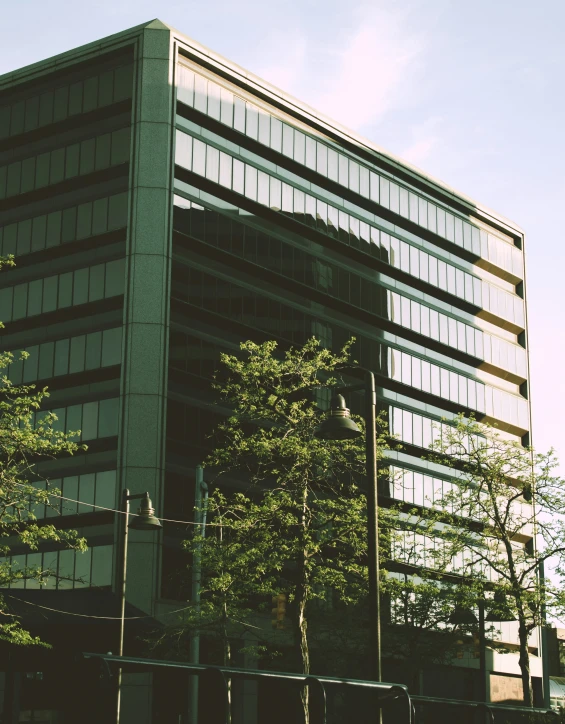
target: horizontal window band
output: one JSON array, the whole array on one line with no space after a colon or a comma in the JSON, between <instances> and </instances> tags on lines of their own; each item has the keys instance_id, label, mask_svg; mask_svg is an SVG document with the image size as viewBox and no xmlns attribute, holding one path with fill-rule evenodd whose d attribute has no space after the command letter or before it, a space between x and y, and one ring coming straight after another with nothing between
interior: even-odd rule
<instances>
[{"instance_id":1,"label":"horizontal window band","mask_svg":"<svg viewBox=\"0 0 565 724\"><path fill-rule=\"evenodd\" d=\"M177 112L180 116L196 123L248 150L326 190L330 193L344 198L350 202L372 213L376 212L387 221L404 228L409 232L426 240L438 247L492 273L500 278L513 284L520 283L521 278L498 266L481 256L473 253L449 241L402 216L382 206L338 183L328 178L259 142L200 112L178 101Z\"/></svg>"},{"instance_id":2,"label":"horizontal window band","mask_svg":"<svg viewBox=\"0 0 565 724\"><path fill-rule=\"evenodd\" d=\"M113 365L113 366L97 368L75 373L69 373L59 376L39 379L20 384L35 384L39 389L48 386L50 393L57 394L56 401L58 407L68 403L63 402L65 393L69 392L68 404L73 404L71 400L76 399L76 392L72 392L75 388L109 382L117 381L118 385L115 389L119 395L119 383L121 372L121 365ZM42 407L42 409L48 409L46 406L48 401Z\"/></svg>"},{"instance_id":3,"label":"horizontal window band","mask_svg":"<svg viewBox=\"0 0 565 724\"><path fill-rule=\"evenodd\" d=\"M4 88L0 89L0 104L7 98L16 101L29 98L50 90L55 86L67 84L84 79L87 74L98 74L109 70L113 70L123 65L133 62L135 46L133 42L115 49L110 50L95 58L90 57L86 60L80 61L69 66L53 68L47 76L36 77L26 80L24 74L33 73L33 69L23 68L15 72L13 80L7 81Z\"/></svg>"},{"instance_id":4,"label":"horizontal window band","mask_svg":"<svg viewBox=\"0 0 565 724\"><path fill-rule=\"evenodd\" d=\"M17 223L59 211L63 212L68 209L86 203L95 202L101 199L119 194L128 192L129 182L129 175L123 175L92 185L80 186L62 194L21 207L6 210L0 214L0 226L4 228L13 223Z\"/></svg>"},{"instance_id":5,"label":"horizontal window band","mask_svg":"<svg viewBox=\"0 0 565 724\"><path fill-rule=\"evenodd\" d=\"M53 525L58 530L92 528L96 526L106 526L113 523L116 515L113 511L103 510L93 512L70 515L63 515L52 517L47 517L36 521L38 526ZM84 531L82 534L88 537L92 533ZM93 542L89 539L89 546ZM97 541L98 545L104 544ZM108 543L113 542L109 538ZM13 552L17 553L15 547Z\"/></svg>"},{"instance_id":6,"label":"horizontal window band","mask_svg":"<svg viewBox=\"0 0 565 724\"><path fill-rule=\"evenodd\" d=\"M42 406L40 412L56 411L58 409L63 408L67 409L75 405L101 401L111 399L117 399L120 395L120 380L114 376L107 379L98 379L94 380L94 375L91 384L92 389L88 389L88 382L79 389L78 386L62 388L53 391L53 395L48 398ZM68 375L75 377L79 375Z\"/></svg>"},{"instance_id":7,"label":"horizontal window band","mask_svg":"<svg viewBox=\"0 0 565 724\"><path fill-rule=\"evenodd\" d=\"M88 316L79 316L75 319L41 326L32 328L21 333L10 334L8 330L4 330L4 334L0 338L4 348L8 351L16 352L28 347L80 335L120 327L123 323L123 315L122 306L113 309L100 311Z\"/></svg>"},{"instance_id":8,"label":"horizontal window band","mask_svg":"<svg viewBox=\"0 0 565 724\"><path fill-rule=\"evenodd\" d=\"M524 335L520 341L509 331L497 325L495 330L483 330L480 326L474 327L476 320L475 316L439 299L436 294L418 294L418 284L398 283L386 272L377 271L365 255L389 266L387 260L383 258L382 244L371 243L361 261L343 253L343 243L340 249L316 242L302 234L291 231L261 216L251 213L214 195L178 181L174 201L174 227L182 233L195 236L207 242L209 234L214 240L221 228L221 238L208 242L219 249L223 249L239 256L249 258L247 237L250 233L253 253L258 256L259 252L253 237L262 238L263 242L285 247L290 257L298 254L311 259L329 269L334 267L333 276L343 270L357 278L362 285L381 280L382 286L411 299L413 303L455 320L460 324L473 327L477 333L485 336L485 345L490 349L487 337L495 344L495 337L503 346L516 348L520 361L504 363L502 367L520 375L519 368L526 374ZM264 263L266 257L262 254L262 266L279 269L281 259L269 251L269 264ZM242 240L235 242L239 235L245 236L246 252L243 251ZM461 349L460 344L451 344L453 348ZM417 282L419 277L409 277ZM478 349L484 346L479 342ZM289 264L287 258L284 268ZM483 358L490 362L489 356ZM405 327L410 326L400 322Z\"/></svg>"},{"instance_id":9,"label":"horizontal window band","mask_svg":"<svg viewBox=\"0 0 565 724\"><path fill-rule=\"evenodd\" d=\"M119 120L118 116L131 112L132 100L126 99L110 105L95 109L89 112L69 117L63 120L14 136L0 140L0 155L6 151L15 151L19 147L26 147L26 151L33 153L34 149L29 147L35 143L41 143L41 150L37 149L39 154L44 148L56 148L57 146L46 145L45 141L53 137L59 143L61 135L76 130L80 132L73 141L91 137L93 132L98 133L98 129L92 127L95 123L116 117L117 125L109 124L107 130L116 130L124 125L123 120ZM1 164L5 163L9 159L2 159Z\"/></svg>"},{"instance_id":10,"label":"horizontal window band","mask_svg":"<svg viewBox=\"0 0 565 724\"><path fill-rule=\"evenodd\" d=\"M310 109L301 112L269 93L263 92L260 86L255 86L251 88L245 78L236 76L209 62L208 58L193 54L186 50L179 47L179 55L184 56L199 66L203 67L226 80L231 84L239 87L247 93L260 99L269 105L282 111L287 115L312 128L314 132L322 133L322 141L324 136L329 137L348 152L372 166L377 170L381 169L402 181L430 195L440 203L453 208L464 215L469 214L469 208L450 193L446 193L438 184L425 181L399 164L392 162L386 157L355 142L329 125L318 122L316 118L310 114ZM508 229L502 227L498 230L508 234ZM188 105L182 103L183 107L192 110ZM176 103L180 108L181 102ZM498 228L491 220L492 225Z\"/></svg>"},{"instance_id":11,"label":"horizontal window band","mask_svg":"<svg viewBox=\"0 0 565 724\"><path fill-rule=\"evenodd\" d=\"M83 188L115 179L121 177L127 177L129 173L129 162L128 162L96 171L82 176L78 175L55 184L47 186L0 200L0 214L4 211L22 207L32 203L46 199L55 198L62 194L73 191L78 188Z\"/></svg>"},{"instance_id":12,"label":"horizontal window band","mask_svg":"<svg viewBox=\"0 0 565 724\"><path fill-rule=\"evenodd\" d=\"M124 295L117 295L115 296L79 305L62 308L34 316L20 319L7 323L4 332L0 337L0 343L9 333L10 335L34 329L40 326L45 326L62 322L75 320L81 317L88 317L95 314L116 309L123 309Z\"/></svg>"},{"instance_id":13,"label":"horizontal window band","mask_svg":"<svg viewBox=\"0 0 565 724\"><path fill-rule=\"evenodd\" d=\"M313 228L350 246L364 250L386 240L389 257L385 259L387 263L452 294L518 325L524 324L524 303L513 284L506 289L473 273L476 269L460 268L456 258L437 257L438 247L426 248L426 241L400 227L388 224L384 219L369 212L366 216L361 209L350 209L348 202L340 198L331 199L320 193L319 187L312 189L306 184L286 178L282 172L261 165L261 157L250 159L238 156L237 151L198 137L198 130L177 129L175 154L178 164L199 176L260 204L309 228Z\"/></svg>"},{"instance_id":14,"label":"horizontal window band","mask_svg":"<svg viewBox=\"0 0 565 724\"><path fill-rule=\"evenodd\" d=\"M47 257L41 264L31 264L20 267L19 264L2 273L2 282L0 290L35 280L40 280L104 263L125 259L125 241L117 241L113 239L102 245L91 245L87 250L80 248L80 241L75 248L73 254L57 254L52 261ZM3 276L7 277L4 282Z\"/></svg>"},{"instance_id":15,"label":"horizontal window band","mask_svg":"<svg viewBox=\"0 0 565 724\"><path fill-rule=\"evenodd\" d=\"M463 412L468 415L472 413L479 421L496 422L500 428L522 437L527 430L505 421L499 421L489 417L485 414L461 404L452 402L444 397L440 397L403 383L378 374L374 375L382 387L391 391L423 402L430 405L443 408L447 411L456 414ZM224 328L241 339L250 339L258 343L264 342L266 332L224 316L219 313L209 311L195 305L173 298L171 302L171 321L177 321L181 323L187 318L201 319L220 329ZM270 332L269 337L277 341L281 340L280 348L284 350L296 345ZM386 343L374 340L376 344L389 347ZM477 384L484 385L483 381Z\"/></svg>"},{"instance_id":16,"label":"horizontal window band","mask_svg":"<svg viewBox=\"0 0 565 724\"><path fill-rule=\"evenodd\" d=\"M222 199L236 207L241 208L266 221L283 229L287 229L296 235L304 237L331 249L342 256L350 257L358 263L383 273L444 302L474 316L484 317L486 320L517 334L522 331L522 327L505 318L496 316L476 305L450 293L440 287L427 282L397 267L387 263L353 246L289 217L278 211L271 209L181 167L175 165L175 177L184 182L205 192Z\"/></svg>"},{"instance_id":17,"label":"horizontal window band","mask_svg":"<svg viewBox=\"0 0 565 724\"><path fill-rule=\"evenodd\" d=\"M16 257L16 267L6 268L2 271L2 287L38 278L42 278L54 272L66 271L84 265L85 259L81 260L80 265L73 261L73 257L86 252L107 249L107 253L100 251L95 257L91 256L87 263L106 261L125 256L125 246L127 234L127 228L123 228L65 243L45 249ZM46 267L42 270L37 268L42 265ZM16 271L23 272L16 277ZM63 259L63 263L58 263Z\"/></svg>"},{"instance_id":18,"label":"horizontal window band","mask_svg":"<svg viewBox=\"0 0 565 724\"><path fill-rule=\"evenodd\" d=\"M244 209L257 216L266 219L271 223L330 248L345 257L352 257L356 262L372 268L438 298L475 316L480 312L481 308L419 279L360 250L313 228L292 219L277 211L268 208L243 196L210 181L179 166L175 166L175 177L193 186L199 187L204 191L219 197L234 205Z\"/></svg>"},{"instance_id":19,"label":"horizontal window band","mask_svg":"<svg viewBox=\"0 0 565 724\"><path fill-rule=\"evenodd\" d=\"M195 242L201 251L212 261L227 262L226 255L229 259L229 267L260 276L262 280L281 288L281 300L284 300L284 290L290 290L298 295L327 307L335 309L350 317L360 319L371 325L378 324L379 328L474 367L479 368L518 384L524 381L522 377L501 369L478 358L423 335L383 317L372 313L356 306L271 270L212 246L194 237L188 237L180 232L174 231L174 242L188 251L193 251ZM182 261L173 248L173 259L178 262ZM212 274L214 270L213 264L209 270ZM386 293L386 287L380 288ZM184 263L190 264L190 260Z\"/></svg>"}]
</instances>

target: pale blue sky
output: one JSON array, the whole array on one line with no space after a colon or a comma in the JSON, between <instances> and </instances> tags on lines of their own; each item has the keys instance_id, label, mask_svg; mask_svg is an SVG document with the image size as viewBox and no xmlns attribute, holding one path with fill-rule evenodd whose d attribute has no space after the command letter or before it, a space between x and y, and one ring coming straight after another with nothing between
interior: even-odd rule
<instances>
[{"instance_id":1,"label":"pale blue sky","mask_svg":"<svg viewBox=\"0 0 565 724\"><path fill-rule=\"evenodd\" d=\"M565 214L565 92L565 2L561 0L413 0L382 1L288 0L276 3L265 0L163 2L103 0L90 4L65 0L3 2L0 32L0 74L157 17L359 132L377 144L518 223L526 231L527 273L535 444L540 450L555 446L565 464L563 411L565 407L565 256L562 218Z\"/></svg>"}]
</instances>

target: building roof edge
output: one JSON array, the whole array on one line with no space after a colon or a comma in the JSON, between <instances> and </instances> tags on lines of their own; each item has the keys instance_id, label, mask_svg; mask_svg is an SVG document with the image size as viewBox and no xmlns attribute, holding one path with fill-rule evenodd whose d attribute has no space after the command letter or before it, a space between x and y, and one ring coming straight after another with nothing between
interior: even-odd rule
<instances>
[{"instance_id":1,"label":"building roof edge","mask_svg":"<svg viewBox=\"0 0 565 724\"><path fill-rule=\"evenodd\" d=\"M446 183L430 175L421 169L382 148L377 144L316 110L283 90L275 86L160 20L156 18L147 22L15 70L0 76L0 91L14 84L30 80L34 75L49 72L69 64L92 52L102 52L136 37L144 29L167 30L194 54L201 57L249 87L252 93L254 88L271 97L295 112L349 141L364 148L377 158L381 157L389 166L396 167L434 187L445 196L450 197L467 207L470 212L478 213L516 234L523 235L524 231L519 225L484 205L479 203L467 195L455 190Z\"/></svg>"},{"instance_id":2,"label":"building roof edge","mask_svg":"<svg viewBox=\"0 0 565 724\"><path fill-rule=\"evenodd\" d=\"M110 35L50 57L0 75L0 91L11 85L27 81L34 75L52 71L80 59L81 57L93 52L102 52L129 39L133 39L143 30L148 28L172 30L160 20L156 19Z\"/></svg>"},{"instance_id":3,"label":"building roof edge","mask_svg":"<svg viewBox=\"0 0 565 724\"><path fill-rule=\"evenodd\" d=\"M173 28L170 28L174 35L195 53L206 57L208 61L221 67L226 73L238 76L240 81L263 91L302 114L313 119L322 125L368 150L372 154L382 157L389 165L396 166L435 187L443 194L451 197L463 204L472 212L477 212L517 234L523 235L524 231L518 224L461 192L457 191L441 180L430 175L421 169L384 149L374 142L349 128L328 117L286 92L198 42Z\"/></svg>"}]
</instances>

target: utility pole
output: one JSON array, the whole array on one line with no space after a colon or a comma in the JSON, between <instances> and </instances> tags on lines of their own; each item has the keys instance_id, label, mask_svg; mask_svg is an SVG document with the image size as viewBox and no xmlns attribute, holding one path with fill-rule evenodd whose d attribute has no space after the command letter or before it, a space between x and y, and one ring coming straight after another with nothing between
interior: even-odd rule
<instances>
[{"instance_id":1,"label":"utility pole","mask_svg":"<svg viewBox=\"0 0 565 724\"><path fill-rule=\"evenodd\" d=\"M206 507L208 496L208 485L204 482L203 467L199 465L195 471L195 496L194 511L195 533L204 537L206 528ZM201 576L201 545L199 544L194 548L192 568L191 600L195 611L198 615L200 611ZM189 677L189 724L198 724L198 712L199 678L196 674ZM200 653L200 634L197 627L191 635L189 648L190 662L195 664L199 663Z\"/></svg>"}]
</instances>

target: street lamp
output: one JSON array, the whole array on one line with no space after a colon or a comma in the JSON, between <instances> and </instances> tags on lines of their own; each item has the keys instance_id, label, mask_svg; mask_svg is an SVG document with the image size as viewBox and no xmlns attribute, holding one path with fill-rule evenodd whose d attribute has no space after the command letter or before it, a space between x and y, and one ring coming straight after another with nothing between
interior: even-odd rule
<instances>
[{"instance_id":1,"label":"street lamp","mask_svg":"<svg viewBox=\"0 0 565 724\"><path fill-rule=\"evenodd\" d=\"M481 596L478 601L478 609L479 617L477 618L471 609L461 606L456 606L450 616L449 623L456 625L470 625L478 623L479 633L479 661L480 683L480 700L486 702L487 698L486 657L486 632L485 621L490 622L509 622L517 620L509 607L504 591L495 591L493 599L494 605L485 618L485 599Z\"/></svg>"},{"instance_id":2,"label":"street lamp","mask_svg":"<svg viewBox=\"0 0 565 724\"><path fill-rule=\"evenodd\" d=\"M365 390L365 440L367 485L368 541L369 612L370 675L373 681L382 682L381 651L380 600L379 594L380 588L378 519L377 459L376 442L376 394L374 373L356 366L351 369L364 371L365 375L365 384L350 386L341 389L352 391ZM340 441L357 438L363 433L350 417L350 412L342 395L338 394L332 398L326 419L319 425L314 434L319 439Z\"/></svg>"},{"instance_id":3,"label":"street lamp","mask_svg":"<svg viewBox=\"0 0 565 724\"><path fill-rule=\"evenodd\" d=\"M161 522L154 516L154 509L148 492L130 495L129 490L124 488L122 494L120 522L122 526L121 537L122 555L118 590L120 594L120 624L119 633L118 656L123 657L126 593L127 556L128 544L128 530L156 531L162 528ZM120 722L120 708L122 673L122 669L119 665L117 673L116 716L116 724ZM130 501L136 499L142 500L137 514L129 522L130 512Z\"/></svg>"}]
</instances>

